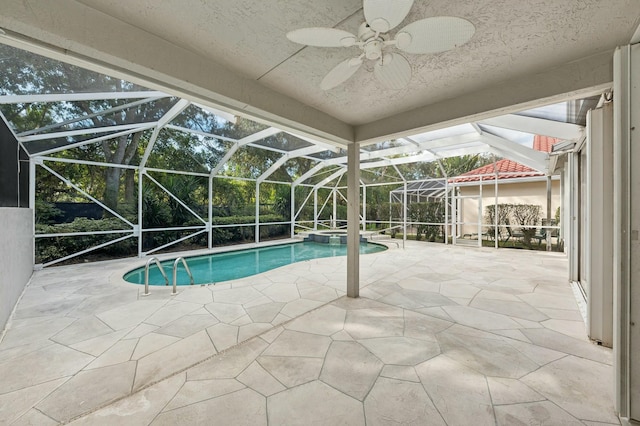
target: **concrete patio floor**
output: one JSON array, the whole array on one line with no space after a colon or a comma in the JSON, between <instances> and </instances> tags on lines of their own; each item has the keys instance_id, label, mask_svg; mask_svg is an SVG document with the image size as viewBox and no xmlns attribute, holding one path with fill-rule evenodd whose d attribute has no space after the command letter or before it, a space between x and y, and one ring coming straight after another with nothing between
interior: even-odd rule
<instances>
[{"instance_id":1,"label":"concrete patio floor","mask_svg":"<svg viewBox=\"0 0 640 426\"><path fill-rule=\"evenodd\" d=\"M319 259L295 264L247 278L210 286L181 287L178 296L170 296L169 289L153 287L151 296L142 297L142 287L121 282L122 273L145 262L137 259L59 267L36 272L16 310L0 349L0 425L99 424L163 425L184 424L254 425L315 424L524 425L619 424L612 407L612 351L589 342L566 272L567 262L561 254L457 247L407 241L406 248L361 256L361 298L345 298L346 258Z\"/></svg>"}]
</instances>

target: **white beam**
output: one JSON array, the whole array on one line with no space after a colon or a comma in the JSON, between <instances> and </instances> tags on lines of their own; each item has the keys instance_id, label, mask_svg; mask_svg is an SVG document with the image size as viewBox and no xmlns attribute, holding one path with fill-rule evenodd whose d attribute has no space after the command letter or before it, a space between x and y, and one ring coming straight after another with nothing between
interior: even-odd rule
<instances>
[{"instance_id":1,"label":"white beam","mask_svg":"<svg viewBox=\"0 0 640 426\"><path fill-rule=\"evenodd\" d=\"M152 97L140 100L115 107L106 109L90 114L83 115L64 121L53 123L53 124L22 132L17 136L27 136L32 134L39 133L66 125L104 115L130 108L160 99L159 97Z\"/></svg>"},{"instance_id":2,"label":"white beam","mask_svg":"<svg viewBox=\"0 0 640 426\"><path fill-rule=\"evenodd\" d=\"M95 100L130 99L156 97L156 98L170 96L165 93L158 91L132 91L130 92L107 92L52 94L28 95L12 95L0 96L0 104L34 103L37 102L69 102Z\"/></svg>"},{"instance_id":3,"label":"white beam","mask_svg":"<svg viewBox=\"0 0 640 426\"><path fill-rule=\"evenodd\" d=\"M67 145L65 145L54 148L36 153L33 155L50 155L50 154L90 144L95 143L114 138L151 129L155 126L155 123L151 123L146 126L127 130L120 132L109 134ZM25 148L25 151L29 152L29 150Z\"/></svg>"},{"instance_id":4,"label":"white beam","mask_svg":"<svg viewBox=\"0 0 640 426\"><path fill-rule=\"evenodd\" d=\"M140 167L144 168L149 157L155 145L158 135L162 128L166 125L190 105L190 102L184 99L181 99L166 113L158 120L156 127L154 130L140 162Z\"/></svg>"},{"instance_id":5,"label":"white beam","mask_svg":"<svg viewBox=\"0 0 640 426\"><path fill-rule=\"evenodd\" d=\"M547 166L548 154L528 148L519 144L485 132L481 137L482 141L488 145L501 151L504 157L508 158L545 173L547 172Z\"/></svg>"},{"instance_id":6,"label":"white beam","mask_svg":"<svg viewBox=\"0 0 640 426\"><path fill-rule=\"evenodd\" d=\"M298 185L300 184L315 174L320 170L323 168L327 167L328 165L323 162L319 162L293 182L293 185Z\"/></svg>"},{"instance_id":7,"label":"white beam","mask_svg":"<svg viewBox=\"0 0 640 426\"><path fill-rule=\"evenodd\" d=\"M487 152L490 148L485 145L477 145L479 146L466 147L435 154L427 151L416 155L391 159L386 159L379 161L360 164L360 169L362 170L379 167L389 166L393 166L401 164L409 164L419 162L427 162L434 161L441 158L447 158L480 153Z\"/></svg>"},{"instance_id":8,"label":"white beam","mask_svg":"<svg viewBox=\"0 0 640 426\"><path fill-rule=\"evenodd\" d=\"M266 179L278 169L287 161L294 158L303 156L324 150L324 148L316 146L311 146L292 151L284 155L275 162L264 172L257 178L257 182L260 183Z\"/></svg>"},{"instance_id":9,"label":"white beam","mask_svg":"<svg viewBox=\"0 0 640 426\"><path fill-rule=\"evenodd\" d=\"M215 176L224 166L240 147L265 138L281 132L281 130L271 127L261 131L248 136L238 140L229 150L215 167L210 171L210 176Z\"/></svg>"},{"instance_id":10,"label":"white beam","mask_svg":"<svg viewBox=\"0 0 640 426\"><path fill-rule=\"evenodd\" d=\"M315 145L324 147L325 149L333 152L336 153L340 152L340 148L336 146L330 144L326 142L320 141L294 132L288 131L285 133L287 133L300 139L314 144Z\"/></svg>"},{"instance_id":11,"label":"white beam","mask_svg":"<svg viewBox=\"0 0 640 426\"><path fill-rule=\"evenodd\" d=\"M452 147L459 145L464 145L475 142L483 142L481 136L474 132L465 134L425 141L421 142L412 139L419 144L418 146L412 145L407 145L374 151L364 151L360 153L360 161L370 160L394 155L407 154L418 152L429 149L438 149ZM346 164L348 157L339 157L322 161L325 165L340 164Z\"/></svg>"},{"instance_id":12,"label":"white beam","mask_svg":"<svg viewBox=\"0 0 640 426\"><path fill-rule=\"evenodd\" d=\"M240 147L239 142L236 142L227 152L214 168L211 169L210 176L212 177L216 175L224 166L229 159L233 156L238 149Z\"/></svg>"},{"instance_id":13,"label":"white beam","mask_svg":"<svg viewBox=\"0 0 640 426\"><path fill-rule=\"evenodd\" d=\"M211 107L198 103L193 103L198 107L214 115L234 124L236 124L237 118L234 114L227 112Z\"/></svg>"},{"instance_id":14,"label":"white beam","mask_svg":"<svg viewBox=\"0 0 640 426\"><path fill-rule=\"evenodd\" d=\"M279 133L282 131L273 127L268 128L250 135L238 140L239 146L243 146L250 143L256 142Z\"/></svg>"},{"instance_id":15,"label":"white beam","mask_svg":"<svg viewBox=\"0 0 640 426\"><path fill-rule=\"evenodd\" d=\"M323 187L328 183L337 178L343 175L348 170L345 168L341 168L341 169L331 174L331 175L324 179L320 182L313 186L313 189L317 189Z\"/></svg>"},{"instance_id":16,"label":"white beam","mask_svg":"<svg viewBox=\"0 0 640 426\"><path fill-rule=\"evenodd\" d=\"M541 135L568 140L577 140L581 138L584 132L584 127L570 123L566 123L544 119L513 114L508 114L501 116L495 117L482 120L477 123L534 134Z\"/></svg>"},{"instance_id":17,"label":"white beam","mask_svg":"<svg viewBox=\"0 0 640 426\"><path fill-rule=\"evenodd\" d=\"M93 127L81 129L37 135L26 136L24 137L19 137L18 140L22 142L26 142L59 138L64 138L74 136L110 132L120 132L118 131L148 128L156 125L156 122L145 122L141 123L129 124L122 125L99 127Z\"/></svg>"},{"instance_id":18,"label":"white beam","mask_svg":"<svg viewBox=\"0 0 640 426\"><path fill-rule=\"evenodd\" d=\"M222 136L207 132L202 131L178 126L169 124L163 126L168 129L171 129L202 136L229 142L237 142L237 139Z\"/></svg>"},{"instance_id":19,"label":"white beam","mask_svg":"<svg viewBox=\"0 0 640 426\"><path fill-rule=\"evenodd\" d=\"M182 112L190 105L190 101L185 99L181 99L168 111L158 120L158 127L162 127L166 125L176 117Z\"/></svg>"}]
</instances>

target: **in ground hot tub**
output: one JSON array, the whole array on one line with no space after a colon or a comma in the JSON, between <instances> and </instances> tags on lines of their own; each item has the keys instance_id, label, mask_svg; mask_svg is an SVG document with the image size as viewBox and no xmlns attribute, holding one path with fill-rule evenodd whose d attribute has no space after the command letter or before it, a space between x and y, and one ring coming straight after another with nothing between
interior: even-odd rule
<instances>
[{"instance_id":1,"label":"in ground hot tub","mask_svg":"<svg viewBox=\"0 0 640 426\"><path fill-rule=\"evenodd\" d=\"M336 245L340 244L347 245L347 231L343 230L328 230L326 231L309 231L308 235L304 239L304 241L309 241L326 244ZM367 241L362 234L360 237L360 241L366 243Z\"/></svg>"}]
</instances>

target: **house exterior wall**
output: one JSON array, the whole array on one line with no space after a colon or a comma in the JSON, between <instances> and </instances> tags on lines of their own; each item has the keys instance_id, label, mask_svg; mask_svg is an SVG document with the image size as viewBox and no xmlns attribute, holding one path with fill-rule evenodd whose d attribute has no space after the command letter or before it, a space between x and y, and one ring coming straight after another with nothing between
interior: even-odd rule
<instances>
[{"instance_id":1,"label":"house exterior wall","mask_svg":"<svg viewBox=\"0 0 640 426\"><path fill-rule=\"evenodd\" d=\"M0 279L0 331L4 328L18 299L33 273L33 214L32 209L0 207L0 222L4 228L0 234L0 269L2 273Z\"/></svg>"},{"instance_id":2,"label":"house exterior wall","mask_svg":"<svg viewBox=\"0 0 640 426\"><path fill-rule=\"evenodd\" d=\"M532 204L541 206L541 219L546 217L547 192L545 179L531 182L521 181L511 183L498 181L498 204ZM459 227L459 236L477 233L478 211L478 198L462 198L459 207L460 220L465 223ZM485 223L486 207L495 203L495 185L492 180L482 186L482 219ZM561 204L560 180L552 180L551 218L554 218L556 210ZM480 185L460 186L460 197L478 197L480 193ZM482 232L486 231L485 225Z\"/></svg>"}]
</instances>

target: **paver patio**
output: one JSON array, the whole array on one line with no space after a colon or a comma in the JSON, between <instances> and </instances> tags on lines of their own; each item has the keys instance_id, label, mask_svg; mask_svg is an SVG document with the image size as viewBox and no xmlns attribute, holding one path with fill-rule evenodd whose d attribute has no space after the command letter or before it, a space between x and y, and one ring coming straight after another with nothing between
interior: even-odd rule
<instances>
[{"instance_id":1,"label":"paver patio","mask_svg":"<svg viewBox=\"0 0 640 426\"><path fill-rule=\"evenodd\" d=\"M567 262L562 254L455 247L407 241L406 248L361 256L361 298L344 298L346 258L319 259L294 264L248 278L211 286L183 287L177 296L171 296L168 289L153 287L151 296L141 297L142 287L119 282L123 272L144 262L138 259L52 268L36 272L15 313L12 324L0 346L0 423L7 424L151 424L305 424L432 424L436 425L501 424L619 424L612 407L612 351L589 342L566 272Z\"/></svg>"}]
</instances>

